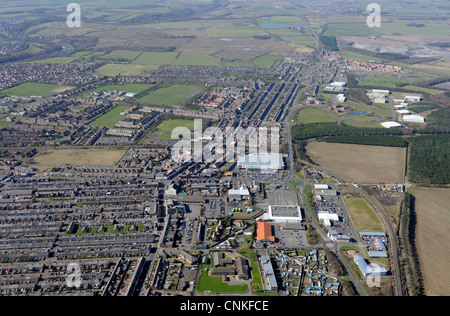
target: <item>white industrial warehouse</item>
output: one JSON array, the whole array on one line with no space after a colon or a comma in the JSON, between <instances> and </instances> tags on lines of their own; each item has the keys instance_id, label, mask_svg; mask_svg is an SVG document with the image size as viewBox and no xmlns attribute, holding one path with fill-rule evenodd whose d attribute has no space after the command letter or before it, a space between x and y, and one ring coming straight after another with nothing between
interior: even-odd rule
<instances>
[{"instance_id":1,"label":"white industrial warehouse","mask_svg":"<svg viewBox=\"0 0 450 316\"><path fill-rule=\"evenodd\" d=\"M263 219L273 221L277 223L297 223L302 221L302 217L301 210L300 206L293 206L285 205L287 206L273 205L269 205L268 213L265 213Z\"/></svg>"},{"instance_id":2,"label":"white industrial warehouse","mask_svg":"<svg viewBox=\"0 0 450 316\"><path fill-rule=\"evenodd\" d=\"M425 123L425 118L419 115L405 115L402 117L403 121L413 123L421 123L421 124Z\"/></svg>"},{"instance_id":3,"label":"white industrial warehouse","mask_svg":"<svg viewBox=\"0 0 450 316\"><path fill-rule=\"evenodd\" d=\"M401 128L402 126L402 125L396 122L390 121L388 122L384 122L380 123L381 125L382 126L386 128Z\"/></svg>"}]
</instances>

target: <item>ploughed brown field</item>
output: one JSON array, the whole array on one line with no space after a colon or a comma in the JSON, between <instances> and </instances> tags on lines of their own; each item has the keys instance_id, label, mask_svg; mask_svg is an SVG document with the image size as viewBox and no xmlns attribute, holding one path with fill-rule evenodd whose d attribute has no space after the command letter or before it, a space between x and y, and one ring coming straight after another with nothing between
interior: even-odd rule
<instances>
[{"instance_id":1,"label":"ploughed brown field","mask_svg":"<svg viewBox=\"0 0 450 316\"><path fill-rule=\"evenodd\" d=\"M312 142L307 147L307 152L311 158L315 163L319 164L321 168L345 180L358 183L374 184L381 183L398 184L404 182L406 151L404 148L373 146L316 142Z\"/></svg>"},{"instance_id":2,"label":"ploughed brown field","mask_svg":"<svg viewBox=\"0 0 450 316\"><path fill-rule=\"evenodd\" d=\"M419 257L424 283L425 291L427 295L433 295L446 296L450 294L450 275L448 272L448 268L450 260L450 251L448 245L450 238L450 189L432 188L415 188L408 191L415 196L415 210L417 218L416 229L416 245Z\"/></svg>"}]
</instances>

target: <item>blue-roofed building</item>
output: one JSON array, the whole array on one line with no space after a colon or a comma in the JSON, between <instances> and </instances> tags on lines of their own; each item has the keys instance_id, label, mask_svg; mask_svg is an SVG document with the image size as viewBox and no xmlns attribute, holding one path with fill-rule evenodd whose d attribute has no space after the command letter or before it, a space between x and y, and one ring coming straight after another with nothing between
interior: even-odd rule
<instances>
[{"instance_id":1,"label":"blue-roofed building","mask_svg":"<svg viewBox=\"0 0 450 316\"><path fill-rule=\"evenodd\" d=\"M387 252L385 251L368 251L368 255L373 258L387 258L388 256Z\"/></svg>"},{"instance_id":2,"label":"blue-roofed building","mask_svg":"<svg viewBox=\"0 0 450 316\"><path fill-rule=\"evenodd\" d=\"M379 249L385 251L386 249L386 247L384 243L381 238L377 237L376 239L376 243Z\"/></svg>"}]
</instances>

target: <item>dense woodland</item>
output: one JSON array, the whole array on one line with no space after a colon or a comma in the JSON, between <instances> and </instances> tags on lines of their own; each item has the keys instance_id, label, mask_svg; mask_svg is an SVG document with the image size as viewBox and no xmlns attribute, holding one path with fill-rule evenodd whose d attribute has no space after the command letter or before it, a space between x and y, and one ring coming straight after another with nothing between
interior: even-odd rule
<instances>
[{"instance_id":1,"label":"dense woodland","mask_svg":"<svg viewBox=\"0 0 450 316\"><path fill-rule=\"evenodd\" d=\"M450 135L427 135L415 137L409 139L410 152L409 167L409 180L416 183L441 185L450 184Z\"/></svg>"},{"instance_id":2,"label":"dense woodland","mask_svg":"<svg viewBox=\"0 0 450 316\"><path fill-rule=\"evenodd\" d=\"M386 135L402 135L407 134L413 131L408 130L400 129L372 128L365 128L349 126L344 124L332 123L313 123L315 124L297 125L292 126L292 138L298 141L331 136L363 136Z\"/></svg>"}]
</instances>

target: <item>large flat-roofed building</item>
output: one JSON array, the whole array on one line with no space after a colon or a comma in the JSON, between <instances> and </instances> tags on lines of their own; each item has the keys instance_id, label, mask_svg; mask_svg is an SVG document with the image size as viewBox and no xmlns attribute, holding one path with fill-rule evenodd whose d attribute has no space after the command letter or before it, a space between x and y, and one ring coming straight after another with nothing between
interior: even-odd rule
<instances>
[{"instance_id":1,"label":"large flat-roofed building","mask_svg":"<svg viewBox=\"0 0 450 316\"><path fill-rule=\"evenodd\" d=\"M238 189L230 189L228 192L229 200L231 201L235 200L237 201L241 201L249 198L250 197L250 193L248 189L249 188L241 187Z\"/></svg>"},{"instance_id":2,"label":"large flat-roofed building","mask_svg":"<svg viewBox=\"0 0 450 316\"><path fill-rule=\"evenodd\" d=\"M405 99L408 101L415 102L419 102L421 101L421 97L419 96L405 96Z\"/></svg>"},{"instance_id":3,"label":"large flat-roofed building","mask_svg":"<svg viewBox=\"0 0 450 316\"><path fill-rule=\"evenodd\" d=\"M425 118L419 115L405 115L402 117L403 121L413 123L419 123L424 124L425 122Z\"/></svg>"},{"instance_id":4,"label":"large flat-roofed building","mask_svg":"<svg viewBox=\"0 0 450 316\"><path fill-rule=\"evenodd\" d=\"M264 292L276 292L278 289L278 285L276 279L274 270L269 256L267 255L261 255L260 260L261 274L261 278L263 286Z\"/></svg>"},{"instance_id":5,"label":"large flat-roofed building","mask_svg":"<svg viewBox=\"0 0 450 316\"><path fill-rule=\"evenodd\" d=\"M274 221L278 223L289 222L301 222L302 220L301 208L298 206L292 206L286 205L288 206L278 205L270 205L268 214L266 214L265 219Z\"/></svg>"},{"instance_id":6,"label":"large flat-roofed building","mask_svg":"<svg viewBox=\"0 0 450 316\"><path fill-rule=\"evenodd\" d=\"M391 122L386 122L380 123L381 125L382 126L386 128L401 128L402 126L402 125L396 122L389 121Z\"/></svg>"},{"instance_id":7,"label":"large flat-roofed building","mask_svg":"<svg viewBox=\"0 0 450 316\"><path fill-rule=\"evenodd\" d=\"M239 157L237 163L239 167L247 170L268 171L275 171L284 169L285 165L283 159L282 154L278 153L271 153L269 154L251 154Z\"/></svg>"}]
</instances>

